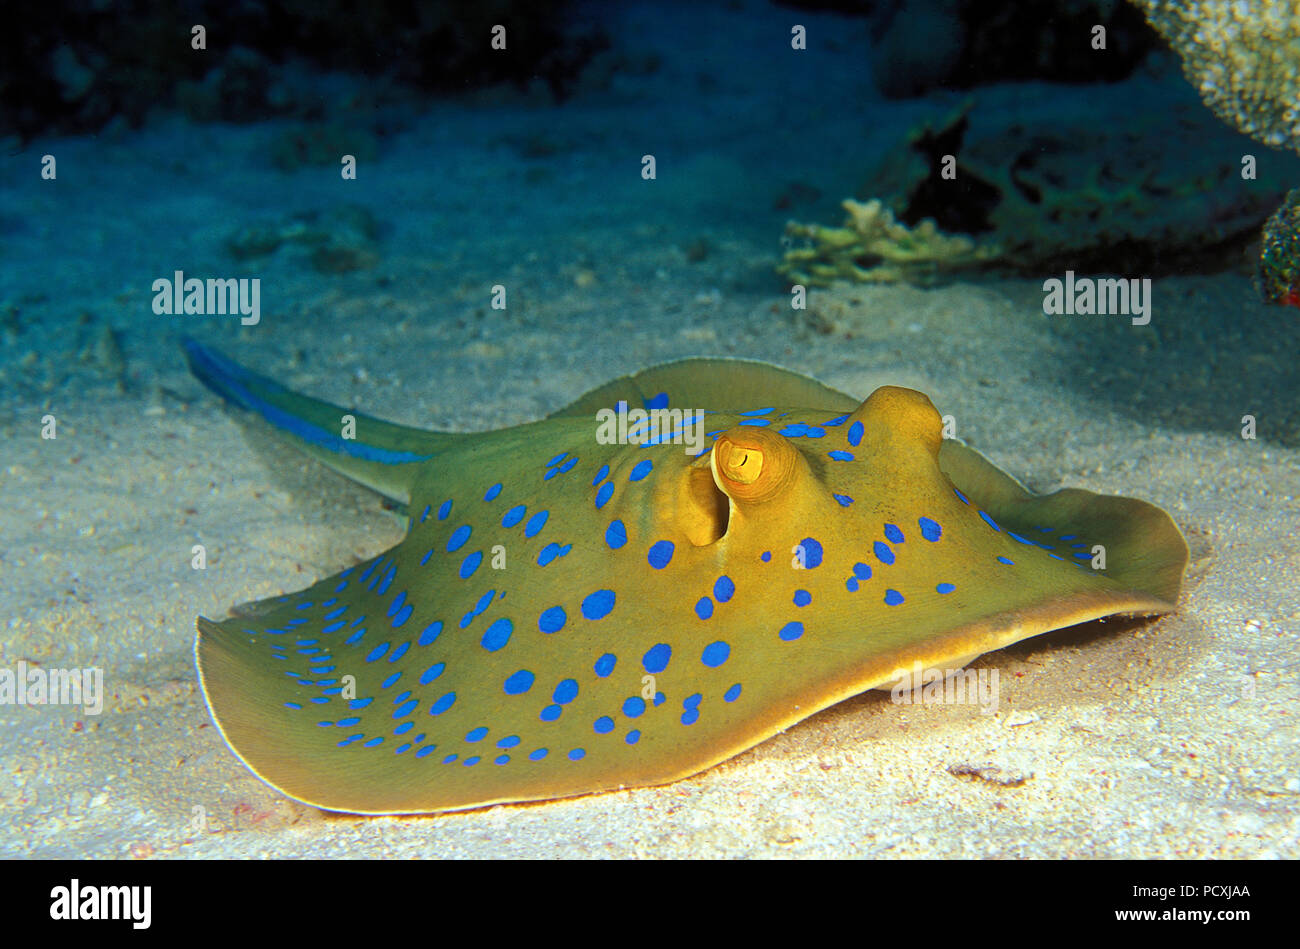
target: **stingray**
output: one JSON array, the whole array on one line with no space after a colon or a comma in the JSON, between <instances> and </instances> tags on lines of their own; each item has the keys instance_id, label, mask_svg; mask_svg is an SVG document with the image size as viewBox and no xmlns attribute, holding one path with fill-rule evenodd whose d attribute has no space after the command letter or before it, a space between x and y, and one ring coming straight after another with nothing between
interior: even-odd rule
<instances>
[{"instance_id":1,"label":"stingray","mask_svg":"<svg viewBox=\"0 0 1300 949\"><path fill-rule=\"evenodd\" d=\"M193 374L225 399L260 418L311 456L391 499L407 517L408 533L394 548L293 594L246 604L225 621L197 620L197 672L211 716L231 749L258 777L289 797L324 809L364 814L438 812L668 783L708 769L848 696L904 682L916 669L951 670L982 654L1048 631L1116 614L1157 615L1175 609L1188 549L1171 517L1148 502L1069 488L1039 497L958 440L942 438L941 417L925 394L884 385L862 402L804 376L755 361L691 358L615 379L542 420L484 433L431 432L392 424L290 391L190 339L183 343Z\"/></svg>"}]
</instances>

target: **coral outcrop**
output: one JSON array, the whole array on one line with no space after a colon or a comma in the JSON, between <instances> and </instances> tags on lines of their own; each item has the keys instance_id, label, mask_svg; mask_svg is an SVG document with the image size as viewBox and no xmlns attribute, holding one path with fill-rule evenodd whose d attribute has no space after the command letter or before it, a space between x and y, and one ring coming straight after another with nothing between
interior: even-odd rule
<instances>
[{"instance_id":1,"label":"coral outcrop","mask_svg":"<svg viewBox=\"0 0 1300 949\"><path fill-rule=\"evenodd\" d=\"M1294 0L1134 0L1152 24L1180 54L1185 74L1214 113L1244 133L1265 144L1300 152L1300 5Z\"/></svg>"}]
</instances>

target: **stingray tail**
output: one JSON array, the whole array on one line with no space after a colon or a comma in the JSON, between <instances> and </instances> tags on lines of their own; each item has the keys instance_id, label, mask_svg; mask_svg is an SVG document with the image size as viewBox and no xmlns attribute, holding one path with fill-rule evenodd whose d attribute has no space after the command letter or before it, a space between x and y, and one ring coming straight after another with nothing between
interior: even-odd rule
<instances>
[{"instance_id":1,"label":"stingray tail","mask_svg":"<svg viewBox=\"0 0 1300 949\"><path fill-rule=\"evenodd\" d=\"M394 424L293 392L271 379L249 370L187 336L180 341L193 374L222 398L256 415L290 440L299 449L329 467L382 494L404 504L410 501L410 488L422 464L433 458L459 435L426 431Z\"/></svg>"}]
</instances>

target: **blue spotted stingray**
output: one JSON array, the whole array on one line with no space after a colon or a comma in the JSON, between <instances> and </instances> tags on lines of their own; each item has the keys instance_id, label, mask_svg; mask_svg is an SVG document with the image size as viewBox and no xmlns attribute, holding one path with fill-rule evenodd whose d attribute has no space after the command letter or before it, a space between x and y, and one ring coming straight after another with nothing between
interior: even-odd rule
<instances>
[{"instance_id":1,"label":"blue spotted stingray","mask_svg":"<svg viewBox=\"0 0 1300 949\"><path fill-rule=\"evenodd\" d=\"M1068 489L1037 497L962 442L942 439L940 417L926 395L884 386L863 402L784 369L741 360L693 359L652 368L608 383L546 419L492 432L456 435L395 425L294 393L189 339L184 347L194 374L231 403L250 411L309 454L404 506L410 527L399 545L297 593L247 604L221 623L199 618L196 652L200 681L213 718L232 749L255 774L290 797L329 810L371 814L436 812L666 783L707 769L849 695L902 682L917 668L951 670L986 652L1046 631L1113 614L1153 615L1173 610L1187 558L1187 545L1167 513L1143 501ZM690 419L603 439L599 413L624 404L641 409L704 411L699 449L682 445Z\"/></svg>"}]
</instances>

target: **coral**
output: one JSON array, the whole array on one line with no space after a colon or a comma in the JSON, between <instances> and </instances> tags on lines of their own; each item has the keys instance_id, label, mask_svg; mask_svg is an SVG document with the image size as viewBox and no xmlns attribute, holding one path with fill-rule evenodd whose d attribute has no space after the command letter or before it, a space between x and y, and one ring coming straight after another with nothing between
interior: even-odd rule
<instances>
[{"instance_id":1,"label":"coral","mask_svg":"<svg viewBox=\"0 0 1300 949\"><path fill-rule=\"evenodd\" d=\"M1290 192L1282 206L1269 218L1264 227L1259 272L1260 293L1265 302L1300 307L1300 188Z\"/></svg>"},{"instance_id":2,"label":"coral","mask_svg":"<svg viewBox=\"0 0 1300 949\"><path fill-rule=\"evenodd\" d=\"M858 210L844 229L788 224L786 234L813 241L788 252L779 271L818 285L837 279L931 283L962 270L981 268L1035 274L1050 270L1162 274L1232 265L1287 189L1279 183L1300 174L1300 163L1284 155L1271 159L1258 180L1242 181L1239 159L1250 147L1209 115L1190 96L1185 104L1158 103L1117 116L1111 112L1074 114L1054 123L1030 122L1002 109L977 110L971 102L938 120L922 124L872 172L858 197L875 196L879 201L850 205ZM944 179L939 170L946 155L955 157L955 177Z\"/></svg>"},{"instance_id":3,"label":"coral","mask_svg":"<svg viewBox=\"0 0 1300 949\"><path fill-rule=\"evenodd\" d=\"M1293 0L1133 0L1181 56L1185 74L1214 114L1264 144L1300 152L1300 25L1300 6Z\"/></svg>"},{"instance_id":4,"label":"coral","mask_svg":"<svg viewBox=\"0 0 1300 949\"><path fill-rule=\"evenodd\" d=\"M838 228L790 221L786 228L787 239L800 244L787 250L777 271L792 283L808 285L826 285L838 280L886 283L904 281L921 284L936 282L943 275L979 267L998 256L999 252L995 246L980 245L966 237L948 235L940 232L932 220L925 220L910 228L896 221L893 214L876 199L861 203L848 198L842 205L848 213L844 226Z\"/></svg>"}]
</instances>

